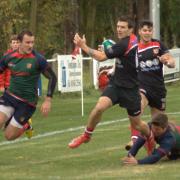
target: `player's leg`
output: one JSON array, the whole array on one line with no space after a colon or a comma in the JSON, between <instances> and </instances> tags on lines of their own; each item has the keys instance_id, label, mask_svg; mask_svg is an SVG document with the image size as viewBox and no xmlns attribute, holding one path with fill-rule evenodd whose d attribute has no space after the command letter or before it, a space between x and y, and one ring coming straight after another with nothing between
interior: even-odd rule
<instances>
[{"instance_id":1,"label":"player's leg","mask_svg":"<svg viewBox=\"0 0 180 180\"><path fill-rule=\"evenodd\" d=\"M30 139L30 137L31 139L34 133L34 130L32 124L32 118L30 118L27 123L28 125L28 127L25 132L26 137Z\"/></svg>"},{"instance_id":2,"label":"player's leg","mask_svg":"<svg viewBox=\"0 0 180 180\"><path fill-rule=\"evenodd\" d=\"M143 93L140 91L141 99L141 114L143 114L145 109L148 105L149 102L147 96Z\"/></svg>"},{"instance_id":3,"label":"player's leg","mask_svg":"<svg viewBox=\"0 0 180 180\"><path fill-rule=\"evenodd\" d=\"M155 143L156 145L152 131L150 130L146 122L142 121L139 116L134 117L130 116L129 116L131 123L132 127L139 131L146 139L147 146L147 150L148 154L151 154L155 147Z\"/></svg>"},{"instance_id":4,"label":"player's leg","mask_svg":"<svg viewBox=\"0 0 180 180\"><path fill-rule=\"evenodd\" d=\"M147 123L141 120L141 114L138 114L139 111L137 110L140 109L141 111L141 99L142 99L139 93L140 98L138 98L138 93L134 91L134 95L132 95L133 102L131 102L131 106L127 106L127 110L132 127L137 130L145 137L146 137L148 145L149 150L151 150L151 152L154 148L154 143L155 145L154 141L155 142L151 132Z\"/></svg>"},{"instance_id":5,"label":"player's leg","mask_svg":"<svg viewBox=\"0 0 180 180\"><path fill-rule=\"evenodd\" d=\"M151 117L153 117L157 114L166 112L164 110L160 110L154 107L150 107L151 111Z\"/></svg>"},{"instance_id":6,"label":"player's leg","mask_svg":"<svg viewBox=\"0 0 180 180\"><path fill-rule=\"evenodd\" d=\"M149 96L148 101L149 99L149 104L151 112L151 118L156 115L160 113L164 113L165 112L166 104L166 91L167 90L163 89L159 91L157 90L149 90ZM147 141L144 146L147 151L148 154L151 154L152 150L151 149L152 145L151 140L149 141ZM154 147L156 143L155 142L154 140ZM151 134L153 137L152 131Z\"/></svg>"},{"instance_id":7,"label":"player's leg","mask_svg":"<svg viewBox=\"0 0 180 180\"><path fill-rule=\"evenodd\" d=\"M129 142L125 145L125 148L128 152L130 150L133 145L136 141L138 137L139 134L140 136L140 132L135 129L130 125L129 128L131 132L131 138Z\"/></svg>"},{"instance_id":8,"label":"player's leg","mask_svg":"<svg viewBox=\"0 0 180 180\"><path fill-rule=\"evenodd\" d=\"M75 138L70 142L68 146L71 148L75 148L82 144L82 143L87 142L89 141L94 130L97 124L101 121L101 117L104 111L111 107L117 99L116 93L116 89L112 86L108 86L105 90L102 95L99 99L96 105L91 112L88 119L87 125L85 129L84 133L76 138Z\"/></svg>"},{"instance_id":9,"label":"player's leg","mask_svg":"<svg viewBox=\"0 0 180 180\"><path fill-rule=\"evenodd\" d=\"M139 118L142 116L139 115L135 116L129 115L129 120L130 118L131 125L134 129L138 131L143 135L147 137L148 137L150 133L149 128L146 122L143 121Z\"/></svg>"},{"instance_id":10,"label":"player's leg","mask_svg":"<svg viewBox=\"0 0 180 180\"><path fill-rule=\"evenodd\" d=\"M164 113L166 108L166 91L163 87L163 89L158 91L160 91L159 93L157 90L153 90L149 91L150 96L149 99L149 104L151 111L151 117L152 117L157 114L160 113Z\"/></svg>"},{"instance_id":11,"label":"player's leg","mask_svg":"<svg viewBox=\"0 0 180 180\"><path fill-rule=\"evenodd\" d=\"M137 137L140 133L139 131L134 128L130 125L131 136L131 140L125 145L125 149L128 150L132 147L133 143L136 141ZM141 114L143 114L144 110L148 105L148 100L145 94L145 90L143 89L140 90L141 100Z\"/></svg>"},{"instance_id":12,"label":"player's leg","mask_svg":"<svg viewBox=\"0 0 180 180\"><path fill-rule=\"evenodd\" d=\"M29 125L27 123L23 125L18 122L15 118L14 116L13 116L10 122L4 131L4 135L7 140L14 140L21 136L29 127Z\"/></svg>"},{"instance_id":13,"label":"player's leg","mask_svg":"<svg viewBox=\"0 0 180 180\"><path fill-rule=\"evenodd\" d=\"M13 116L10 122L6 128L4 132L4 135L7 140L13 140L17 138L23 134L24 132L23 125L22 125L18 123L17 122L14 118Z\"/></svg>"},{"instance_id":14,"label":"player's leg","mask_svg":"<svg viewBox=\"0 0 180 180\"><path fill-rule=\"evenodd\" d=\"M145 89L144 88L140 88L140 104L141 114L143 114L144 110L148 104L148 98L146 97L147 95L147 93ZM133 143L136 141L137 137L140 133L137 129L135 129L130 123L130 128L129 128L131 132L131 137L129 142L125 145L125 149L128 150L132 147ZM139 103L139 99L134 98L135 103L137 100L137 104ZM136 107L132 108L135 110L133 111L136 111ZM131 113L133 113L132 111Z\"/></svg>"},{"instance_id":15,"label":"player's leg","mask_svg":"<svg viewBox=\"0 0 180 180\"><path fill-rule=\"evenodd\" d=\"M111 100L107 97L100 97L96 105L91 112L89 116L87 126L83 134L74 139L69 143L69 147L71 148L75 148L82 144L83 143L85 143L89 141L93 132L93 131L98 123L100 122L102 114L105 110L112 106L112 104Z\"/></svg>"},{"instance_id":16,"label":"player's leg","mask_svg":"<svg viewBox=\"0 0 180 180\"><path fill-rule=\"evenodd\" d=\"M7 115L8 111L6 113L5 111L6 107L5 109L3 105L0 105L0 129L4 129L4 127L6 123L7 121L8 123L8 120L10 116L11 115Z\"/></svg>"},{"instance_id":17,"label":"player's leg","mask_svg":"<svg viewBox=\"0 0 180 180\"><path fill-rule=\"evenodd\" d=\"M8 140L13 140L19 137L29 128L29 124L28 121L31 117L33 113L34 113L36 108L31 106L27 104L22 102L20 103L18 103L19 100L17 100L17 103L16 103L16 99L14 103L15 104L16 104L16 108L10 121L10 122L6 128L4 132L5 138Z\"/></svg>"},{"instance_id":18,"label":"player's leg","mask_svg":"<svg viewBox=\"0 0 180 180\"><path fill-rule=\"evenodd\" d=\"M9 125L9 123L14 112L15 111L13 107L9 106L6 106L1 104L0 107L1 112L0 113L0 125L1 129L3 127L5 133L7 129L7 128ZM6 139L8 139L8 136L7 138L5 134ZM11 133L11 130L10 131Z\"/></svg>"},{"instance_id":19,"label":"player's leg","mask_svg":"<svg viewBox=\"0 0 180 180\"><path fill-rule=\"evenodd\" d=\"M144 147L146 150L148 155L150 155L152 152L154 148L152 147L151 142L146 141L145 145L144 143ZM154 107L150 107L151 113L151 118L157 114L162 113L164 113L164 111L162 111ZM154 141L154 147L156 143Z\"/></svg>"},{"instance_id":20,"label":"player's leg","mask_svg":"<svg viewBox=\"0 0 180 180\"><path fill-rule=\"evenodd\" d=\"M3 95L2 97L0 97L1 104L0 105L0 128L2 128L4 130L9 123L12 116L14 112L14 108L12 106L8 105L8 104L5 100Z\"/></svg>"}]
</instances>

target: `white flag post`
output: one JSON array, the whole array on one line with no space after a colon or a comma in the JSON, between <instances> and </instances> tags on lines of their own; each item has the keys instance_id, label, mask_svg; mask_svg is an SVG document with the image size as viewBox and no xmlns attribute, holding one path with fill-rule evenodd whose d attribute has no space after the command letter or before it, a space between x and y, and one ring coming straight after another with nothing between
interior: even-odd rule
<instances>
[{"instance_id":1,"label":"white flag post","mask_svg":"<svg viewBox=\"0 0 180 180\"><path fill-rule=\"evenodd\" d=\"M84 98L83 85L83 60L82 51L80 48L80 53L81 57L80 55L81 61L81 106L82 118L84 115Z\"/></svg>"}]
</instances>

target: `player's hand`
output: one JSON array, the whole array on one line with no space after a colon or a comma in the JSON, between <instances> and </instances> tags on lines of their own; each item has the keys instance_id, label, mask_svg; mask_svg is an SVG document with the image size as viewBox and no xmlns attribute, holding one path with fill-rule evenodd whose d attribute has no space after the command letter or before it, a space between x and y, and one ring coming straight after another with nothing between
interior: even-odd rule
<instances>
[{"instance_id":1,"label":"player's hand","mask_svg":"<svg viewBox=\"0 0 180 180\"><path fill-rule=\"evenodd\" d=\"M130 155L124 158L123 159L123 164L128 165L137 165L138 163L138 162L134 156Z\"/></svg>"},{"instance_id":2,"label":"player's hand","mask_svg":"<svg viewBox=\"0 0 180 180\"><path fill-rule=\"evenodd\" d=\"M98 51L102 51L100 52L104 51L104 50L102 45L98 45Z\"/></svg>"},{"instance_id":3,"label":"player's hand","mask_svg":"<svg viewBox=\"0 0 180 180\"><path fill-rule=\"evenodd\" d=\"M78 46L81 48L82 46L86 44L86 39L84 34L82 38L81 38L77 32L74 37L74 38L73 42Z\"/></svg>"},{"instance_id":4,"label":"player's hand","mask_svg":"<svg viewBox=\"0 0 180 180\"><path fill-rule=\"evenodd\" d=\"M170 62L171 57L170 54L167 53L161 56L158 56L158 57L160 61L161 62L165 65L169 67L171 67L172 66ZM174 64L173 63L173 65L174 65Z\"/></svg>"},{"instance_id":5,"label":"player's hand","mask_svg":"<svg viewBox=\"0 0 180 180\"><path fill-rule=\"evenodd\" d=\"M44 101L41 106L41 112L43 116L47 116L51 109L51 97L46 97Z\"/></svg>"}]
</instances>

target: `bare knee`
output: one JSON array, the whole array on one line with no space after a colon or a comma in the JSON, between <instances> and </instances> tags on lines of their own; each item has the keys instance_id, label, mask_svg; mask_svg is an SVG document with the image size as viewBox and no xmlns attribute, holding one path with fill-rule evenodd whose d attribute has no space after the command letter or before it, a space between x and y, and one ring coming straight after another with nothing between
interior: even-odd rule
<instances>
[{"instance_id":1,"label":"bare knee","mask_svg":"<svg viewBox=\"0 0 180 180\"><path fill-rule=\"evenodd\" d=\"M97 114L102 114L104 110L103 109L102 107L98 106L97 105L94 109L94 112Z\"/></svg>"},{"instance_id":2,"label":"bare knee","mask_svg":"<svg viewBox=\"0 0 180 180\"><path fill-rule=\"evenodd\" d=\"M141 134L145 135L146 136L150 135L149 134L149 128L147 124L148 123L146 123L143 121L138 117L132 117L134 118L130 117L131 124L133 128L141 132Z\"/></svg>"},{"instance_id":3,"label":"bare knee","mask_svg":"<svg viewBox=\"0 0 180 180\"><path fill-rule=\"evenodd\" d=\"M96 110L96 113L100 114L104 112L106 110L112 106L112 102L110 98L106 97L100 97L94 109L95 112Z\"/></svg>"},{"instance_id":4,"label":"bare knee","mask_svg":"<svg viewBox=\"0 0 180 180\"><path fill-rule=\"evenodd\" d=\"M14 140L18 137L19 137L20 132L19 134L19 132L10 131L8 130L4 132L4 135L5 139L9 141Z\"/></svg>"},{"instance_id":5,"label":"bare knee","mask_svg":"<svg viewBox=\"0 0 180 180\"><path fill-rule=\"evenodd\" d=\"M5 133L4 136L6 140L10 141L16 139L13 134L7 133Z\"/></svg>"},{"instance_id":6,"label":"bare knee","mask_svg":"<svg viewBox=\"0 0 180 180\"><path fill-rule=\"evenodd\" d=\"M139 122L132 122L131 125L134 129L140 131L141 127L141 123Z\"/></svg>"}]
</instances>

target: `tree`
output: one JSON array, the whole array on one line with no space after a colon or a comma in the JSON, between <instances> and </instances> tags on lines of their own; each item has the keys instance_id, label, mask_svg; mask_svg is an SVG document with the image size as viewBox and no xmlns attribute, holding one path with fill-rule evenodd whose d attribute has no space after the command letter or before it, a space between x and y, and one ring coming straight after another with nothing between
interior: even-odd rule
<instances>
[{"instance_id":1,"label":"tree","mask_svg":"<svg viewBox=\"0 0 180 180\"><path fill-rule=\"evenodd\" d=\"M71 52L74 47L73 42L73 37L75 33L85 34L89 45L94 48L97 48L97 45L102 43L104 37L114 39L116 38L116 22L118 17L122 15L127 15L133 17L136 23L136 32L137 30L137 25L140 20L145 18L149 18L149 0L88 0L90 1L84 0L31 0L0 0L0 21L1 25L0 32L0 44L1 52L6 51L10 35L14 33L18 33L24 29L30 29L36 34L36 48L39 50L45 52L46 57L51 57L53 53L68 54ZM180 21L178 16L180 8L180 0L160 0L161 28L161 37L169 47L180 45L180 33L179 29Z\"/></svg>"},{"instance_id":2,"label":"tree","mask_svg":"<svg viewBox=\"0 0 180 180\"><path fill-rule=\"evenodd\" d=\"M31 5L30 20L30 24L29 28L34 34L36 31L36 26L37 22L36 24L37 18L37 13L38 1L36 0L31 0Z\"/></svg>"}]
</instances>

